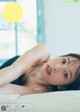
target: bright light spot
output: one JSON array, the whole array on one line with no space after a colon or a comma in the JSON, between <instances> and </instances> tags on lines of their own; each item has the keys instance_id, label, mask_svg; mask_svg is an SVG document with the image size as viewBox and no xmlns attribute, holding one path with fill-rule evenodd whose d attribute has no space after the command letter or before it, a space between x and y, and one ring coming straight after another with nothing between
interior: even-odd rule
<instances>
[{"instance_id":1,"label":"bright light spot","mask_svg":"<svg viewBox=\"0 0 80 112\"><path fill-rule=\"evenodd\" d=\"M3 10L2 14L3 12L3 17L4 17L6 21L11 22L18 22L21 18L23 14L23 12L22 8L18 3L14 2L9 2L8 4L4 6Z\"/></svg>"}]
</instances>

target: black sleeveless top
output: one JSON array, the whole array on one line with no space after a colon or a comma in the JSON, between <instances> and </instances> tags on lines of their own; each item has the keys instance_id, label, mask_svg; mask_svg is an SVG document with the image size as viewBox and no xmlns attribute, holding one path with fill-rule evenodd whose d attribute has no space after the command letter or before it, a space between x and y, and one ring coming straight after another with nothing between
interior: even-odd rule
<instances>
[{"instance_id":1,"label":"black sleeveless top","mask_svg":"<svg viewBox=\"0 0 80 112\"><path fill-rule=\"evenodd\" d=\"M17 60L20 56L16 56L12 58L7 61L0 66L0 69L4 68L11 65L13 62ZM24 85L25 84L24 75L25 74L22 75L18 78L15 80L9 83L19 85Z\"/></svg>"}]
</instances>

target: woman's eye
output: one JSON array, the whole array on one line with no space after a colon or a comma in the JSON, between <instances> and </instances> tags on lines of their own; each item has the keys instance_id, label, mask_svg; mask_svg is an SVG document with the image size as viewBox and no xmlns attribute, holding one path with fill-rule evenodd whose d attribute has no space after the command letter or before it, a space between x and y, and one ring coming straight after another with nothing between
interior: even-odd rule
<instances>
[{"instance_id":1,"label":"woman's eye","mask_svg":"<svg viewBox=\"0 0 80 112\"><path fill-rule=\"evenodd\" d=\"M64 57L62 60L62 64L65 64L66 63L66 59Z\"/></svg>"},{"instance_id":2,"label":"woman's eye","mask_svg":"<svg viewBox=\"0 0 80 112\"><path fill-rule=\"evenodd\" d=\"M67 79L68 78L68 74L65 70L64 74L64 78Z\"/></svg>"}]
</instances>

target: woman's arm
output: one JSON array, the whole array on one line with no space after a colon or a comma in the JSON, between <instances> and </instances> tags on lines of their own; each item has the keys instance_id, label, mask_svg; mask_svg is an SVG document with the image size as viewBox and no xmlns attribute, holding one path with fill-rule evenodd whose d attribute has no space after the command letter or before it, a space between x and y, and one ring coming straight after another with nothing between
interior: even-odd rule
<instances>
[{"instance_id":1,"label":"woman's arm","mask_svg":"<svg viewBox=\"0 0 80 112\"><path fill-rule=\"evenodd\" d=\"M13 92L13 93L23 95L34 94L47 92L47 89L45 88L40 88L36 89L35 87L35 89L31 89L27 87L22 86L18 85L10 84L9 85L8 87L7 85L5 89L10 88L9 90L11 91L7 93L9 93L9 94ZM12 92L12 90L13 90L13 91ZM2 93L2 92L1 91L1 93ZM5 93L5 92L4 91L4 93Z\"/></svg>"},{"instance_id":2,"label":"woman's arm","mask_svg":"<svg viewBox=\"0 0 80 112\"><path fill-rule=\"evenodd\" d=\"M13 63L12 65L0 70L0 85L3 85L8 83L11 82L19 77L26 72L27 72L27 70L31 68L35 63L44 61L49 55L49 52L45 44L40 44L36 46L26 52Z\"/></svg>"},{"instance_id":3,"label":"woman's arm","mask_svg":"<svg viewBox=\"0 0 80 112\"><path fill-rule=\"evenodd\" d=\"M26 87L13 84L8 84L0 86L0 94L15 94L26 95L31 94L42 93L48 90L44 89L40 89L36 90L30 89Z\"/></svg>"}]
</instances>

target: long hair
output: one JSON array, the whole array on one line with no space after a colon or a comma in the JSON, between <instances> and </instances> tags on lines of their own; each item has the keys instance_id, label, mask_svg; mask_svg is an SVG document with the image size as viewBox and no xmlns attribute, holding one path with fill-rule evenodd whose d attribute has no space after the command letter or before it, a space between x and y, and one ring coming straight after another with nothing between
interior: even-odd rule
<instances>
[{"instance_id":1,"label":"long hair","mask_svg":"<svg viewBox=\"0 0 80 112\"><path fill-rule=\"evenodd\" d=\"M77 72L77 77L73 82L69 83L71 84L63 85L59 90L57 86L52 85L49 87L49 91L62 91L75 90L80 90L80 67L79 65ZM74 57L80 61L80 55L78 54L72 53L68 53L70 54L60 56L60 57L64 57L69 56Z\"/></svg>"}]
</instances>

